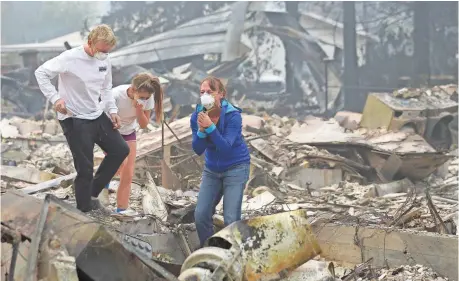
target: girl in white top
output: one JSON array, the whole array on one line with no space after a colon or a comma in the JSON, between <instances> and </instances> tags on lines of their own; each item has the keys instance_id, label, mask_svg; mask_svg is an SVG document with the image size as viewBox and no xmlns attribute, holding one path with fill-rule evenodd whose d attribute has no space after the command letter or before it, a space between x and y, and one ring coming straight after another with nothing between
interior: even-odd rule
<instances>
[{"instance_id":1,"label":"girl in white top","mask_svg":"<svg viewBox=\"0 0 459 281\"><path fill-rule=\"evenodd\" d=\"M118 108L118 114L121 120L121 127L118 129L121 135L127 143L130 149L130 153L123 163L118 171L120 177L120 181L117 193L117 213L129 215L128 209L132 178L133 178L136 155L136 130L139 128L146 128L149 123L151 111L154 110L157 123L160 122L162 117L162 107L163 93L160 82L158 78L149 73L139 73L133 79L131 85L121 85L112 89L113 96ZM108 197L108 186L100 195L102 201L107 201Z\"/></svg>"}]
</instances>

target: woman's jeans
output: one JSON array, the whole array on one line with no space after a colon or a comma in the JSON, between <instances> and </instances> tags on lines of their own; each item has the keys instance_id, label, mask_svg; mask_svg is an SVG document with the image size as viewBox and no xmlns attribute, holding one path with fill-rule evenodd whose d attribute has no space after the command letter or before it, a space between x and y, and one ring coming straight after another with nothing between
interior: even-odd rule
<instances>
[{"instance_id":1,"label":"woman's jeans","mask_svg":"<svg viewBox=\"0 0 459 281\"><path fill-rule=\"evenodd\" d=\"M244 190L249 177L250 169L250 164L240 164L230 168L226 172L219 173L211 171L207 168L204 168L197 204L195 211L195 220L197 231L200 241L202 247L205 241L214 234L213 223L213 217L216 208L223 195L223 204L224 222L225 226L241 219L241 209Z\"/></svg>"}]
</instances>

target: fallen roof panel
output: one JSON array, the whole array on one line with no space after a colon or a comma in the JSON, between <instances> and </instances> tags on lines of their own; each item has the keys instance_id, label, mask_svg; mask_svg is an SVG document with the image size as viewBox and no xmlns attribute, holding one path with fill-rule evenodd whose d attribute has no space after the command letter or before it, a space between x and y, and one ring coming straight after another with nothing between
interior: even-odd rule
<instances>
[{"instance_id":1,"label":"fallen roof panel","mask_svg":"<svg viewBox=\"0 0 459 281\"><path fill-rule=\"evenodd\" d=\"M177 46L188 46L192 41L208 42L210 36L214 37L209 40L220 40L223 43L225 33L228 28L231 11L228 7L225 10L216 12L207 16L192 20L174 29L145 39L134 43L114 52L111 55L113 65L125 65L136 64L136 63L125 57L139 52L149 52L150 54L146 62L153 62L158 60L158 57L152 58L152 53L154 54L156 50L167 49L171 47L171 43ZM185 50L182 55L174 54L178 57L192 56ZM161 55L161 59L170 59L166 54L164 58Z\"/></svg>"},{"instance_id":2,"label":"fallen roof panel","mask_svg":"<svg viewBox=\"0 0 459 281\"><path fill-rule=\"evenodd\" d=\"M24 51L29 50L35 50L39 52L62 52L66 50L66 49L63 43L62 44L54 43L34 43L30 44L24 44L8 45L4 45L0 46L0 49L2 53L15 53ZM68 43L72 46L78 46L79 44L80 43L70 42Z\"/></svg>"},{"instance_id":3,"label":"fallen roof panel","mask_svg":"<svg viewBox=\"0 0 459 281\"><path fill-rule=\"evenodd\" d=\"M187 45L158 50L145 51L141 53L133 53L128 55L122 56L112 59L113 65L120 66L124 66L136 64L142 64L156 62L156 61L173 59L198 55L205 53L217 53L221 52L224 43L223 41L216 43L204 43L198 44L191 46Z\"/></svg>"},{"instance_id":4,"label":"fallen roof panel","mask_svg":"<svg viewBox=\"0 0 459 281\"><path fill-rule=\"evenodd\" d=\"M136 53L140 53L149 52L156 50L169 50L174 47L191 46L197 44L201 44L218 43L223 41L224 37L224 32L219 34L212 34L204 36L187 37L168 39L156 42L151 42L147 44L138 45L133 48L128 49L124 49L110 55L111 60L113 61L118 58L128 56L134 54L133 50L135 49Z\"/></svg>"},{"instance_id":5,"label":"fallen roof panel","mask_svg":"<svg viewBox=\"0 0 459 281\"><path fill-rule=\"evenodd\" d=\"M230 21L232 13L232 5L207 16L195 19L181 25L174 29L134 43L112 53L111 56L112 64L116 66L125 66L139 64L152 63L161 60L166 60L210 53L222 53L225 46L226 34L230 25ZM241 50L249 50L249 48L241 43ZM248 29L251 24L249 24L243 28ZM194 48L190 48L190 44L195 44ZM138 55L143 52L145 55ZM163 54L160 50L164 50ZM158 51L160 53L158 58Z\"/></svg>"}]
</instances>

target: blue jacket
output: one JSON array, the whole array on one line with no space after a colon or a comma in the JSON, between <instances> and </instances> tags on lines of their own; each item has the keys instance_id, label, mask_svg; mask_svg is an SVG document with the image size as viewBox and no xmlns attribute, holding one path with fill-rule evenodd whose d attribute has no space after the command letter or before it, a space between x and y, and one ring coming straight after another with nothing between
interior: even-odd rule
<instances>
[{"instance_id":1,"label":"blue jacket","mask_svg":"<svg viewBox=\"0 0 459 281\"><path fill-rule=\"evenodd\" d=\"M200 132L197 122L198 113L203 110L202 105L197 105L196 111L192 115L190 120L192 132L192 148L197 155L201 155L205 150L205 159L206 167L212 171L217 172L223 172L235 165L245 163L250 163L250 154L248 148L242 135L242 123L241 110L232 105L225 100L222 100L222 108L220 117L216 127L214 123L204 131L206 132Z\"/></svg>"}]
</instances>

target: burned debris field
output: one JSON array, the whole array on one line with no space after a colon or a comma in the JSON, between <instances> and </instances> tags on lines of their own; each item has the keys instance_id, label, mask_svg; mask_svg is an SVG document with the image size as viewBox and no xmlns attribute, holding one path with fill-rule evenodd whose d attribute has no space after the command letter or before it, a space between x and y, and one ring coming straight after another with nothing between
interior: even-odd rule
<instances>
[{"instance_id":1,"label":"burned debris field","mask_svg":"<svg viewBox=\"0 0 459 281\"><path fill-rule=\"evenodd\" d=\"M432 26L427 51L420 47L424 2L378 4L354 2L222 2L170 2L111 2L111 10L100 21L112 27L120 43L109 55L112 66L113 87L128 84L140 73L148 72L157 77L163 91L163 120L157 123L153 112L147 126L136 130L136 158L128 205L134 214L83 212L77 209L74 180L77 176L74 160L54 107L41 93L33 73L44 61L87 42L84 32L37 43L2 44L1 109L1 278L5 280L97 280L238 281L277 280L300 281L376 280L411 281L458 281L458 238L459 178L457 69L457 42L453 51L439 45L452 45L437 33L449 26L451 6L444 3L432 8L426 21ZM195 153L190 118L199 105L202 82L208 75L220 78L226 89L225 100L242 111L241 134L250 152L250 173L242 198L241 219L226 226L223 199L216 206L212 217L215 234L200 246L195 215L206 158ZM117 174L108 185L108 198L98 198L110 210L116 210L120 178ZM93 150L94 173L106 156L98 145ZM457 41L457 2L453 30ZM169 12L173 9L180 15L172 22ZM430 51L430 62L418 59ZM396 19L385 27L387 17ZM137 25L125 24L137 18ZM50 81L59 88L58 78Z\"/></svg>"}]
</instances>

